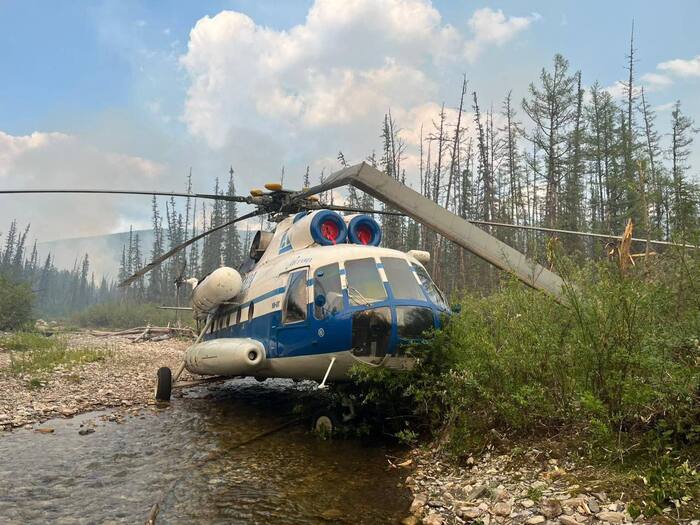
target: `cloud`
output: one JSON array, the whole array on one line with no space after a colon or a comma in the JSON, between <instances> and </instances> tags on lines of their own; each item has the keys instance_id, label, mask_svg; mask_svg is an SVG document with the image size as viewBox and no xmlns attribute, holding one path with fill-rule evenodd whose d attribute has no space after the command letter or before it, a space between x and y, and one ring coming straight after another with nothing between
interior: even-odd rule
<instances>
[{"instance_id":1,"label":"cloud","mask_svg":"<svg viewBox=\"0 0 700 525\"><path fill-rule=\"evenodd\" d=\"M10 189L69 188L150 189L157 186L165 174L163 165L141 157L101 150L72 135L61 133L35 132L29 135L15 136L0 131L0 187ZM9 221L16 218L21 225L32 223L31 231L42 241L54 239L108 233L124 222L122 217L138 217L148 206L148 197L127 197L88 195L0 195L0 229L4 230Z\"/></svg>"},{"instance_id":2,"label":"cloud","mask_svg":"<svg viewBox=\"0 0 700 525\"><path fill-rule=\"evenodd\" d=\"M700 55L698 55L693 58L687 60L681 59L675 59L660 63L657 67L659 69L681 77L700 77Z\"/></svg>"},{"instance_id":3,"label":"cloud","mask_svg":"<svg viewBox=\"0 0 700 525\"><path fill-rule=\"evenodd\" d=\"M438 98L439 87L435 80L435 66L446 61L464 60L465 45L472 60L487 47L505 45L540 16L508 17L502 12L486 8L477 10L467 24L474 35L468 42L457 28L443 22L440 14L428 0L357 0L350 2L315 0L303 23L281 31L260 25L243 13L227 11L200 19L190 33L187 53L179 59L190 81L182 117L192 135L204 139L211 148L221 149L238 139L235 132L254 127L260 133L299 141L308 138L332 148L352 142L367 151L376 144L376 136L367 134L366 129L375 129L385 111L408 112Z\"/></svg>"},{"instance_id":4,"label":"cloud","mask_svg":"<svg viewBox=\"0 0 700 525\"><path fill-rule=\"evenodd\" d=\"M490 8L482 8L475 11L468 23L474 37L466 42L464 49L465 55L468 61L473 63L488 45L501 46L510 41L518 34L528 28L532 22L539 20L541 16L536 13L526 17L506 17L502 10L494 10Z\"/></svg>"},{"instance_id":5,"label":"cloud","mask_svg":"<svg viewBox=\"0 0 700 525\"><path fill-rule=\"evenodd\" d=\"M673 80L669 77L665 75L656 73L647 73L642 75L641 79L648 91L654 91L662 89L670 86L673 84Z\"/></svg>"}]
</instances>

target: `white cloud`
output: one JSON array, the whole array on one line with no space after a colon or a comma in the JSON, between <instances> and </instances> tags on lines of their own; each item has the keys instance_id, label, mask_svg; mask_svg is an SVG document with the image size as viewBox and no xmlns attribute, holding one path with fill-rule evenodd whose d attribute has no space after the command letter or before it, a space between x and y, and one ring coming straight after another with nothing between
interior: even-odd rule
<instances>
[{"instance_id":1,"label":"white cloud","mask_svg":"<svg viewBox=\"0 0 700 525\"><path fill-rule=\"evenodd\" d=\"M300 141L305 135L318 142L320 130L334 130L329 134L339 145L359 138L363 145L374 144L361 136L361 131L376 125L386 111L408 112L438 98L438 86L434 79L434 66L450 60L464 60L463 50L469 46L472 59L488 46L500 46L511 40L540 16L508 17L500 10L478 9L468 23L474 37L468 43L458 29L443 22L440 14L428 0L357 0L346 2L315 0L304 22L287 30L278 31L258 24L245 14L227 11L199 20L191 31L187 53L179 59L190 80L183 118L191 134L205 140L210 147L221 149L237 139L236 134L250 127L271 135L287 135Z\"/></svg>"},{"instance_id":2,"label":"white cloud","mask_svg":"<svg viewBox=\"0 0 700 525\"><path fill-rule=\"evenodd\" d=\"M648 91L653 91L665 88L670 86L673 84L673 80L669 77L665 75L656 73L647 73L642 75L641 79Z\"/></svg>"},{"instance_id":3,"label":"white cloud","mask_svg":"<svg viewBox=\"0 0 700 525\"><path fill-rule=\"evenodd\" d=\"M7 189L53 189L68 188L151 189L157 186L165 172L162 165L141 157L100 150L75 136L62 133L35 132L24 136L14 136L0 131L0 186ZM54 239L107 233L114 230L125 216L140 214L148 202L148 197L126 197L91 195L0 195L0 228L4 230L9 221L16 218L21 225L32 223L32 232L42 241Z\"/></svg>"},{"instance_id":4,"label":"white cloud","mask_svg":"<svg viewBox=\"0 0 700 525\"><path fill-rule=\"evenodd\" d=\"M536 13L526 17L506 17L502 10L494 10L488 7L476 10L468 22L470 28L473 34L473 38L466 42L464 50L467 61L474 62L487 45L501 46L513 39L516 35L529 27L532 22L539 20L541 16Z\"/></svg>"},{"instance_id":5,"label":"white cloud","mask_svg":"<svg viewBox=\"0 0 700 525\"><path fill-rule=\"evenodd\" d=\"M698 55L693 58L687 60L681 59L675 59L660 63L657 67L659 69L683 77L700 77L700 55Z\"/></svg>"}]
</instances>

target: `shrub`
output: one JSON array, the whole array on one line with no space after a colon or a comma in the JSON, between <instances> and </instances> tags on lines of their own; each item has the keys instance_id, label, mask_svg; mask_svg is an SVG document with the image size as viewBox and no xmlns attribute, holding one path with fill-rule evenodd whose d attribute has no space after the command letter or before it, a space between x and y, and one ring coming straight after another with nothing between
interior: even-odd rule
<instances>
[{"instance_id":1,"label":"shrub","mask_svg":"<svg viewBox=\"0 0 700 525\"><path fill-rule=\"evenodd\" d=\"M125 302L121 303L104 303L91 306L73 315L71 321L81 327L108 329L125 329L148 325L159 326L175 325L176 315L174 311L160 309L154 304L135 304ZM180 312L182 325L193 325L192 316L186 311Z\"/></svg>"},{"instance_id":2,"label":"shrub","mask_svg":"<svg viewBox=\"0 0 700 525\"><path fill-rule=\"evenodd\" d=\"M487 297L463 296L461 314L453 316L445 330L438 331L428 347L413 349L422 360L413 372L401 375L384 370L359 370L354 374L366 404L374 405L385 415L402 420L404 432L432 427L442 432L455 451L491 435L491 428L503 433L526 435L570 429L583 430L591 451L610 451L610 456L621 456L630 441L647 444L646 450L662 451L666 445L685 445L700 442L700 262L679 254L671 254L622 274L615 264L605 262L578 269L562 261L559 270L571 285L567 292L568 308L541 293L508 281L497 293Z\"/></svg>"},{"instance_id":3,"label":"shrub","mask_svg":"<svg viewBox=\"0 0 700 525\"><path fill-rule=\"evenodd\" d=\"M14 330L31 324L32 318L32 312L33 294L30 287L26 284L12 281L1 275L0 276L0 330Z\"/></svg>"}]
</instances>

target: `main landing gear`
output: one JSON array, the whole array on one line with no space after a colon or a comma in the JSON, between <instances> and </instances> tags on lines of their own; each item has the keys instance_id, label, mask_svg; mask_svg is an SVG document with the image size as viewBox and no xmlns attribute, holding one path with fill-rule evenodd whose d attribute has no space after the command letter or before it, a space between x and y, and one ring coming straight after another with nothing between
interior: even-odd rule
<instances>
[{"instance_id":1,"label":"main landing gear","mask_svg":"<svg viewBox=\"0 0 700 525\"><path fill-rule=\"evenodd\" d=\"M155 398L159 401L170 401L172 390L172 373L170 368L166 367L160 367L157 372L155 390Z\"/></svg>"}]
</instances>

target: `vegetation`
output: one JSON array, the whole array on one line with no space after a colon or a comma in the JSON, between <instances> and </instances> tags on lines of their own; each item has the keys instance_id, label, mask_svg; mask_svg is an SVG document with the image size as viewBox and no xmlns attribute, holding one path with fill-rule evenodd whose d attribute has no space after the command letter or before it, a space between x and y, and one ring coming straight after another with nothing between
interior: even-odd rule
<instances>
[{"instance_id":1,"label":"vegetation","mask_svg":"<svg viewBox=\"0 0 700 525\"><path fill-rule=\"evenodd\" d=\"M0 330L14 330L23 327L31 322L33 297L31 289L27 284L23 283L14 282L0 274Z\"/></svg>"},{"instance_id":2,"label":"vegetation","mask_svg":"<svg viewBox=\"0 0 700 525\"><path fill-rule=\"evenodd\" d=\"M29 380L30 387L37 388L41 386L43 374L52 370L60 365L66 367L103 360L109 355L109 351L100 349L82 348L69 348L67 340L60 336L46 337L39 334L22 332L0 338L0 348L10 350L10 365L7 370L11 375L27 375L32 376Z\"/></svg>"},{"instance_id":3,"label":"vegetation","mask_svg":"<svg viewBox=\"0 0 700 525\"><path fill-rule=\"evenodd\" d=\"M511 281L487 298L466 294L461 298L462 310L428 344L411 349L422 361L410 375L360 368L354 372L366 405L388 414L385 431L439 435L446 449L458 458L489 443L557 435L570 437L587 458L620 465L633 465L658 506L698 491L700 476L692 463L700 458L700 296L697 289L700 278L700 257L679 253L648 261L623 273L615 263L591 264L574 272L571 262L559 259L559 272L568 278L567 307Z\"/></svg>"},{"instance_id":4,"label":"vegetation","mask_svg":"<svg viewBox=\"0 0 700 525\"><path fill-rule=\"evenodd\" d=\"M155 304L135 304L128 302L109 302L111 303L96 304L74 314L71 318L71 322L81 327L103 329L124 329L147 325L160 326L175 325L176 315L173 311L160 309ZM187 312L181 312L182 321L185 325L192 322L192 316Z\"/></svg>"}]
</instances>

